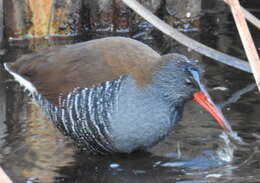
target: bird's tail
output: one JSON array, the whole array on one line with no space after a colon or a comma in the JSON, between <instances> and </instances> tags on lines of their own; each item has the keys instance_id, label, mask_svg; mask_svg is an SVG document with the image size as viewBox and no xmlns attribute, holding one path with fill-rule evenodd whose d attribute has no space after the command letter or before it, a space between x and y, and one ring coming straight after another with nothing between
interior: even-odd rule
<instances>
[{"instance_id":1,"label":"bird's tail","mask_svg":"<svg viewBox=\"0 0 260 183\"><path fill-rule=\"evenodd\" d=\"M35 94L37 91L36 87L29 81L25 78L17 73L11 70L11 67L9 63L4 63L4 67L7 72L8 72L14 77L15 81L16 81L27 90L29 91L31 95Z\"/></svg>"}]
</instances>

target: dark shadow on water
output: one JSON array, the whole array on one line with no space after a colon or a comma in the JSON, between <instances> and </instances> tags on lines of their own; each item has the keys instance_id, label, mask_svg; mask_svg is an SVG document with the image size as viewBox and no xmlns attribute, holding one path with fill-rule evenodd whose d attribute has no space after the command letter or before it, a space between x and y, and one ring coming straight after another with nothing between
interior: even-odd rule
<instances>
[{"instance_id":1,"label":"dark shadow on water","mask_svg":"<svg viewBox=\"0 0 260 183\"><path fill-rule=\"evenodd\" d=\"M75 154L75 163L72 163L72 165L66 167L62 167L56 171L62 176L60 178L56 178L55 182L70 182L98 182L102 183L107 182L115 183L120 182L130 183L139 182L158 182L161 180L170 178L168 174L167 176L167 171L159 170L154 165L157 161L162 161L162 157L153 156L152 154L143 152L140 152L129 155L103 156L90 156L83 153ZM179 171L178 174L182 174Z\"/></svg>"},{"instance_id":2,"label":"dark shadow on water","mask_svg":"<svg viewBox=\"0 0 260 183\"><path fill-rule=\"evenodd\" d=\"M211 153L205 153L201 156L190 160L182 160L158 156L152 154L148 152L137 152L127 155L101 156L93 156L83 153L78 153L74 154L74 158L75 162L71 163L70 165L61 167L55 170L59 175L54 182L63 182L67 183L76 182L80 183L87 182L112 183L133 183L142 182L146 183L173 182L178 181L178 179L182 179L189 178L191 181L193 176L187 172L193 171L204 172L222 165L225 163L212 159Z\"/></svg>"}]
</instances>

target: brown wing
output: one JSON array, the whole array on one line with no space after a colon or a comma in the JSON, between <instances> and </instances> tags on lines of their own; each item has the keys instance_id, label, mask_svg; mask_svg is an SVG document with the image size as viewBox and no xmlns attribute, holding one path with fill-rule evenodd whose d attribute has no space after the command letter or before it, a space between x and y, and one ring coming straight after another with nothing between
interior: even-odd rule
<instances>
[{"instance_id":1,"label":"brown wing","mask_svg":"<svg viewBox=\"0 0 260 183\"><path fill-rule=\"evenodd\" d=\"M131 39L118 37L109 37L76 44L58 48L48 49L34 54L26 55L17 60L11 67L12 70L18 73L30 81L35 85L39 92L43 94L48 100L54 104L58 104L58 96L62 93L66 93L71 91L76 87L91 87L105 81L117 79L122 75L131 74L136 80L139 85L142 85L149 81L152 68L159 62L160 55L148 46L140 42Z\"/></svg>"}]
</instances>

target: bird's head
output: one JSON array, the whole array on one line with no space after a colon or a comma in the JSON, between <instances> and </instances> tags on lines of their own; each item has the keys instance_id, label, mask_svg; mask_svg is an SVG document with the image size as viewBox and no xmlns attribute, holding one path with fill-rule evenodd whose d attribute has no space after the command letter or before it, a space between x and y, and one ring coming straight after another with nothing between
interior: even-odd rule
<instances>
[{"instance_id":1,"label":"bird's head","mask_svg":"<svg viewBox=\"0 0 260 183\"><path fill-rule=\"evenodd\" d=\"M216 120L219 125L225 130L231 131L231 129L222 113L215 104L214 104L201 80L201 69L196 62L193 61L182 55L176 54L170 54L166 55L163 55L160 65L156 69L154 77L155 84L157 85L157 88L160 88L161 92L160 92L166 100L174 105L183 105L186 101L192 100L198 103L210 113Z\"/></svg>"}]
</instances>

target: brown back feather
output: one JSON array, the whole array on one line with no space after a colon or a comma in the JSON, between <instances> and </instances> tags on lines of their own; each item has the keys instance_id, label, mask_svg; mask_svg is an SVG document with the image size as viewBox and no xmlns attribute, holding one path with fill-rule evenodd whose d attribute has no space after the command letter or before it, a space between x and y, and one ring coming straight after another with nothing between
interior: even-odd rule
<instances>
[{"instance_id":1,"label":"brown back feather","mask_svg":"<svg viewBox=\"0 0 260 183\"><path fill-rule=\"evenodd\" d=\"M110 37L76 44L57 48L51 48L37 53L26 55L17 60L11 67L12 70L18 73L33 83L41 94L54 104L58 104L58 98L61 93L66 93L71 91L77 87L91 87L100 83L116 79L123 75L131 74L136 81L138 85L142 86L149 82L153 70L160 60L160 55L151 48L140 42L128 38L114 37Z\"/></svg>"}]
</instances>

